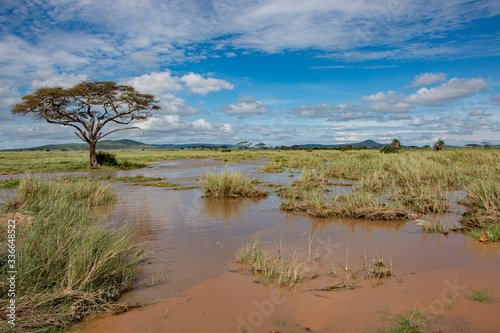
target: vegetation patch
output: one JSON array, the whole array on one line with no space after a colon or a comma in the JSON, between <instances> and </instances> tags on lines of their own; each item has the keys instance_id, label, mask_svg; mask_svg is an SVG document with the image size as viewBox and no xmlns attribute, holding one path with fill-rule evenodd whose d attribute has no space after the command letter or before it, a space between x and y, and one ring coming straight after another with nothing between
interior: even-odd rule
<instances>
[{"instance_id":1,"label":"vegetation patch","mask_svg":"<svg viewBox=\"0 0 500 333\"><path fill-rule=\"evenodd\" d=\"M392 276L392 259L388 261L384 260L383 256L379 255L378 257L373 259L370 263L366 257L365 260L365 279L379 279Z\"/></svg>"},{"instance_id":2,"label":"vegetation patch","mask_svg":"<svg viewBox=\"0 0 500 333\"><path fill-rule=\"evenodd\" d=\"M51 181L28 177L20 181L16 197L1 208L8 214L15 214L16 224L16 266L22 269L22 278L16 280L16 325L12 326L6 321L0 321L0 330L14 332L51 332L64 329L90 313L100 311L121 312L126 308L116 302L118 297L129 285L135 273L138 262L144 258L142 252L134 243L133 236L128 230L111 228L104 219L93 216L90 209L94 206L114 202L115 196L108 186L88 180L80 180L76 182L68 182L63 179L58 179ZM6 259L0 260L0 279L7 282L9 267ZM0 288L0 309L6 309L9 301L6 288ZM0 245L0 259L7 258L8 243L4 240ZM5 222L1 225L2 233L6 232L7 226Z\"/></svg>"},{"instance_id":3,"label":"vegetation patch","mask_svg":"<svg viewBox=\"0 0 500 333\"><path fill-rule=\"evenodd\" d=\"M243 246L237 255L237 263L254 275L255 279L266 284L273 280L280 286L290 286L309 278L308 271L305 262L298 257L295 251L291 258L286 258L281 247L281 241L275 255L268 253L262 249L260 237L256 235L254 241Z\"/></svg>"},{"instance_id":4,"label":"vegetation patch","mask_svg":"<svg viewBox=\"0 0 500 333\"><path fill-rule=\"evenodd\" d=\"M488 303L492 301L493 299L492 297L488 296L488 290L484 288L482 289L478 289L474 290L472 294L468 295L466 295L466 298L470 300L479 302L484 303Z\"/></svg>"},{"instance_id":5,"label":"vegetation patch","mask_svg":"<svg viewBox=\"0 0 500 333\"><path fill-rule=\"evenodd\" d=\"M392 204L386 204L375 199L374 196L368 193L360 192L350 195L342 194L329 199L323 190L317 190L309 191L306 189L301 188L294 190L286 190L282 191L278 194L282 199L280 206L281 210L292 211L305 211L314 217L331 218L331 217L357 219L382 220L400 220L408 217L407 211L400 206Z\"/></svg>"},{"instance_id":6,"label":"vegetation patch","mask_svg":"<svg viewBox=\"0 0 500 333\"><path fill-rule=\"evenodd\" d=\"M15 188L19 185L19 179L7 179L9 180L1 181L0 182L0 188L6 189Z\"/></svg>"},{"instance_id":7,"label":"vegetation patch","mask_svg":"<svg viewBox=\"0 0 500 333\"><path fill-rule=\"evenodd\" d=\"M200 184L204 191L203 196L217 198L234 198L257 197L263 197L267 196L267 192L256 187L252 183L249 177L242 174L242 173L235 171L229 171L227 167L219 173L218 173L207 170L200 180Z\"/></svg>"},{"instance_id":8,"label":"vegetation patch","mask_svg":"<svg viewBox=\"0 0 500 333\"><path fill-rule=\"evenodd\" d=\"M283 162L275 162L270 160L268 163L258 169L257 168L257 172L264 173L281 173L286 171L286 169Z\"/></svg>"},{"instance_id":9,"label":"vegetation patch","mask_svg":"<svg viewBox=\"0 0 500 333\"><path fill-rule=\"evenodd\" d=\"M431 320L428 314L425 310L420 312L415 309L410 313L397 315L390 319L388 327L384 328L379 328L379 333L419 333L424 331L430 324Z\"/></svg>"}]
</instances>

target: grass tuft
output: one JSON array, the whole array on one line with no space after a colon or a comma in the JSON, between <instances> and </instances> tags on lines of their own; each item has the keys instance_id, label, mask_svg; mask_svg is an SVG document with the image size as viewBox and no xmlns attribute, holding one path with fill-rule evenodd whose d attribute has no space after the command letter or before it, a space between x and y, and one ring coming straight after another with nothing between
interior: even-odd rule
<instances>
[{"instance_id":1,"label":"grass tuft","mask_svg":"<svg viewBox=\"0 0 500 333\"><path fill-rule=\"evenodd\" d=\"M256 234L254 241L243 246L237 256L237 263L244 266L255 276L258 281L262 281L267 284L271 281L276 281L279 286L290 286L308 278L308 272L305 264L302 260L297 258L297 253L293 254L291 259L287 259L284 255L281 245L281 240L276 255L272 255L262 249L260 237Z\"/></svg>"},{"instance_id":2,"label":"grass tuft","mask_svg":"<svg viewBox=\"0 0 500 333\"><path fill-rule=\"evenodd\" d=\"M249 177L242 174L242 173L235 171L229 171L227 166L224 171L217 173L207 170L200 180L200 184L204 191L203 196L217 198L233 198L256 197L263 197L267 196L267 192L256 187L252 183Z\"/></svg>"}]
</instances>

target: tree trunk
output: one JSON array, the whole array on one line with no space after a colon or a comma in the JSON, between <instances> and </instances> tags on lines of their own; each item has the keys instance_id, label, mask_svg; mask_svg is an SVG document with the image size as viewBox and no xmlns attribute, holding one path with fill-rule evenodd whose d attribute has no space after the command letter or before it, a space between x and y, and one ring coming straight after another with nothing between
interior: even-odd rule
<instances>
[{"instance_id":1,"label":"tree trunk","mask_svg":"<svg viewBox=\"0 0 500 333\"><path fill-rule=\"evenodd\" d=\"M91 169L92 168L96 168L100 167L100 166L97 161L96 156L96 146L97 142L91 142L89 146L90 162Z\"/></svg>"}]
</instances>

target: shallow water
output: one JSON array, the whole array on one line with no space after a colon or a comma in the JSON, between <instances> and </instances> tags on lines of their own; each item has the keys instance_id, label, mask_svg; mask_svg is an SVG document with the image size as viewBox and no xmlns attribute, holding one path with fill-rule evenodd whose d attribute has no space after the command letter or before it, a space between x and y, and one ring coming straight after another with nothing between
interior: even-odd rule
<instances>
[{"instance_id":1,"label":"shallow water","mask_svg":"<svg viewBox=\"0 0 500 333\"><path fill-rule=\"evenodd\" d=\"M119 196L119 203L106 209L113 225L130 227L149 251L154 251L154 257L141 265L141 273L133 289L123 295L122 302L145 304L160 300L166 301L117 316L102 316L96 319L89 319L81 329L86 332L234 332L245 326L248 332L292 331L345 332L376 331L388 314L402 313L416 309L427 310L436 321L430 328L444 332L496 332L500 330L497 315L500 311L500 244L481 244L461 234L423 234L413 221L374 221L312 218L306 215L278 211L280 200L272 191L266 199L225 200L202 198L202 189L179 191L147 186L135 186L113 181L112 186ZM229 271L237 268L234 255L242 245L253 240L256 233L260 234L264 248L274 252L281 237L288 255L296 251L302 257L322 258L310 264L320 277L290 289L254 283L251 276ZM333 266L339 274L346 266L352 271L367 257L368 261L380 255L392 260L394 276L379 283L359 277L358 289L327 292L311 290L333 285L339 281L325 275ZM196 179L208 169L222 170L226 164L211 160L163 161L153 167L140 170L112 172L119 177L139 174L152 177L166 177L168 181L179 182L186 186L197 185ZM244 172L264 182L287 185L300 176L288 177L289 173L263 174L255 171L265 160L230 164L228 168ZM465 297L477 288L486 288L495 300L487 304L471 301ZM450 224L456 223L464 208L455 204L449 214L424 218L442 220ZM71 175L84 175L89 173L71 173ZM350 187L338 186L339 190Z\"/></svg>"}]
</instances>

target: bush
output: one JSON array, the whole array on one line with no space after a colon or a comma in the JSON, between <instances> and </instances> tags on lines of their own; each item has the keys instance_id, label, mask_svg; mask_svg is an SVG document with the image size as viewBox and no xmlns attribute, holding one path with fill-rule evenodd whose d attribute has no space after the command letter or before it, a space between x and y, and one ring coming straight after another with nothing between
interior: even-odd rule
<instances>
[{"instance_id":1,"label":"bush","mask_svg":"<svg viewBox=\"0 0 500 333\"><path fill-rule=\"evenodd\" d=\"M118 162L116 158L116 155L106 152L104 152L100 151L96 153L96 158L99 165L112 166L118 166Z\"/></svg>"},{"instance_id":2,"label":"bush","mask_svg":"<svg viewBox=\"0 0 500 333\"><path fill-rule=\"evenodd\" d=\"M389 145L386 145L384 148L380 149L380 152L383 153L394 153L395 151L393 147Z\"/></svg>"}]
</instances>

